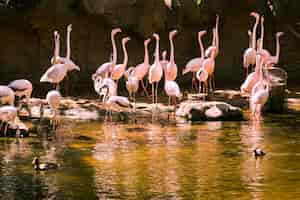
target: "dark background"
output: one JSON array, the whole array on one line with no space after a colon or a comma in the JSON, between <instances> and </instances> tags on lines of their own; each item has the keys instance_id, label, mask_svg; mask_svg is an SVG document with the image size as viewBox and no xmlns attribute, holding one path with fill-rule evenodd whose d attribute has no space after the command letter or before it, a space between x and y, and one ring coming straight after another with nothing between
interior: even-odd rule
<instances>
[{"instance_id":1,"label":"dark background","mask_svg":"<svg viewBox=\"0 0 300 200\"><path fill-rule=\"evenodd\" d=\"M211 30L215 23L215 13L220 14L220 53L216 60L216 82L217 88L239 88L245 76L245 72L242 66L242 55L244 50L248 45L248 39L247 30L252 27L254 20L248 17L251 11L256 11L265 15L265 40L264 47L269 50L271 54L275 54L275 32L282 31L286 33L281 39L281 53L279 66L287 70L289 77L289 87L296 87L299 82L300 68L300 51L298 47L300 39L300 25L296 25L300 18L300 0L274 0L268 2L274 9L272 13L267 1L259 0L202 0L201 4L197 5L196 0L173 0L171 10L165 6L164 0L16 0L6 1L0 0L0 67L0 84L6 84L13 79L24 78L31 80L35 86L34 95L44 95L51 86L46 83L39 83L40 77L50 65L50 59L53 54L53 31L58 30L61 35L61 55L65 57L65 44L66 26L70 23L74 24L71 38L72 58L81 68L81 72L72 72L70 78L70 95L94 95L91 78L91 74L103 63L108 61L111 53L110 31L114 27L119 27L123 29L123 33L117 36L118 55L118 63L122 62L123 58L120 41L125 35L129 35L132 40L128 43L129 61L128 67L143 62L143 40L151 36L154 31L161 35L161 50L165 49L169 50L168 32L175 28L179 30L179 34L175 39L175 59L179 69L178 81L182 88L190 88L191 74L183 76L181 74L182 69L189 59L199 56L199 49L197 39L197 32L204 29L209 32L204 38L205 48L211 43L212 36ZM154 41L150 46L150 52L151 64L153 60Z\"/></svg>"}]
</instances>

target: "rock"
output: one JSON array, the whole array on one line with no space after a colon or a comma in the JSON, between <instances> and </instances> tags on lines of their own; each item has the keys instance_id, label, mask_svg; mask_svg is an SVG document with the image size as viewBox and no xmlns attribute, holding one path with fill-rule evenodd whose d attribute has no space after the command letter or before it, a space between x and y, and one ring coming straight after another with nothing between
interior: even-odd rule
<instances>
[{"instance_id":1,"label":"rock","mask_svg":"<svg viewBox=\"0 0 300 200\"><path fill-rule=\"evenodd\" d=\"M176 113L177 116L180 116L185 117L192 121L239 121L243 120L243 113L241 109L237 107L232 106L229 104L222 102L214 101L210 101L212 102L183 102L180 106Z\"/></svg>"}]
</instances>

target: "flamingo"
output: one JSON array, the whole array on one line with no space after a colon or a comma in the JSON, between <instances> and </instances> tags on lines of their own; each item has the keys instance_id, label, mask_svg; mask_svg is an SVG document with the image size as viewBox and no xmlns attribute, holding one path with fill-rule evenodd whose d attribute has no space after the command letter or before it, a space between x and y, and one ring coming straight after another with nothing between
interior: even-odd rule
<instances>
[{"instance_id":1,"label":"flamingo","mask_svg":"<svg viewBox=\"0 0 300 200\"><path fill-rule=\"evenodd\" d=\"M127 66L128 60L128 55L126 47L127 42L131 39L128 37L122 39L122 45L124 57L123 62L122 64L114 65L116 66L112 69L111 74L111 79L117 81L117 86L118 84L118 80L123 76Z\"/></svg>"},{"instance_id":2,"label":"flamingo","mask_svg":"<svg viewBox=\"0 0 300 200\"><path fill-rule=\"evenodd\" d=\"M100 76L96 76L94 82L94 87L95 91L99 94L100 98L104 96L106 93L107 92L102 90L106 89L102 87L105 85L109 86L108 90L109 92L108 96L116 96L117 94L117 84L112 79L108 78L101 79L103 78Z\"/></svg>"},{"instance_id":3,"label":"flamingo","mask_svg":"<svg viewBox=\"0 0 300 200\"><path fill-rule=\"evenodd\" d=\"M145 86L144 82L144 78L148 72L150 67L149 61L148 44L150 43L151 39L146 39L144 42L144 52L145 50L144 57L144 62L140 64L138 64L135 68L134 72L134 76L140 81L145 95L148 97L149 95Z\"/></svg>"},{"instance_id":4,"label":"flamingo","mask_svg":"<svg viewBox=\"0 0 300 200\"><path fill-rule=\"evenodd\" d=\"M58 116L59 118L59 111L58 111L61 99L62 98L60 93L58 92L60 91L53 90L51 91L49 91L46 96L46 100L51 109L54 114L51 120L51 124L52 124L56 127L58 125L59 121Z\"/></svg>"},{"instance_id":5,"label":"flamingo","mask_svg":"<svg viewBox=\"0 0 300 200\"><path fill-rule=\"evenodd\" d=\"M278 64L279 60L280 51L280 47L279 38L285 33L281 32L277 32L276 35L276 55L274 56L270 56L266 61L266 66L264 67L270 68L268 67L272 67L277 64Z\"/></svg>"},{"instance_id":6,"label":"flamingo","mask_svg":"<svg viewBox=\"0 0 300 200\"><path fill-rule=\"evenodd\" d=\"M25 79L17 79L19 80L15 80L10 83L9 83L8 87L10 88L14 91L15 95L16 96L20 98L25 97L26 102L29 113L31 116L31 110L29 106L29 100L30 100L33 88L32 83L29 81Z\"/></svg>"},{"instance_id":7,"label":"flamingo","mask_svg":"<svg viewBox=\"0 0 300 200\"><path fill-rule=\"evenodd\" d=\"M201 83L205 84L204 85L203 90L204 94L208 93L208 87L207 83L208 79L208 73L205 68L201 68L197 71L196 76L197 80L198 78L199 84L199 93L202 92ZM205 100L205 95L203 96L204 98Z\"/></svg>"},{"instance_id":8,"label":"flamingo","mask_svg":"<svg viewBox=\"0 0 300 200\"><path fill-rule=\"evenodd\" d=\"M261 112L263 107L267 101L269 96L269 86L268 82L264 80L263 73L263 69L262 62L260 62L259 65L259 79L258 81L254 86L251 91L250 104L250 108L252 112L253 117L259 119L260 115L261 117ZM258 57L262 56L260 52L257 56Z\"/></svg>"},{"instance_id":9,"label":"flamingo","mask_svg":"<svg viewBox=\"0 0 300 200\"><path fill-rule=\"evenodd\" d=\"M254 65L255 65L256 57L256 32L260 17L258 13L254 12L253 12L249 14L251 15L249 16L253 16L255 19L255 23L253 27L252 34L252 44L244 51L243 58L243 67L246 68L246 73L248 76L249 66ZM248 33L249 35L249 32Z\"/></svg>"},{"instance_id":10,"label":"flamingo","mask_svg":"<svg viewBox=\"0 0 300 200\"><path fill-rule=\"evenodd\" d=\"M175 62L174 55L174 48L173 39L175 35L179 32L176 30L174 30L169 33L170 49L170 58L169 62L166 67L165 75L168 81L169 80L175 80L177 76L177 66Z\"/></svg>"},{"instance_id":11,"label":"flamingo","mask_svg":"<svg viewBox=\"0 0 300 200\"><path fill-rule=\"evenodd\" d=\"M170 78L165 74L167 73L167 69L164 70L165 76L165 80L164 89L168 97L168 108L171 104L171 101L173 101L174 107L174 113L176 113L176 107L177 103L176 102L176 98L182 99L182 94L178 85L175 80L171 80L167 79ZM168 118L169 120L169 116L168 114Z\"/></svg>"},{"instance_id":12,"label":"flamingo","mask_svg":"<svg viewBox=\"0 0 300 200\"><path fill-rule=\"evenodd\" d=\"M201 31L199 32L198 33L198 40L200 48L201 53L200 57L195 58L189 61L186 65L183 71L183 75L189 72L191 72L193 73L192 84L192 89L195 85L195 89L197 86L195 78L195 75L197 71L201 68L204 58L204 49L202 41L201 37L202 38L207 32L205 31Z\"/></svg>"},{"instance_id":13,"label":"flamingo","mask_svg":"<svg viewBox=\"0 0 300 200\"><path fill-rule=\"evenodd\" d=\"M215 52L214 57L215 59L218 56L219 52L219 34L218 30L219 24L219 15L216 15L216 24L214 29L213 30L213 41L211 46L206 49L205 53L205 57L210 57L210 54L213 53L212 48L213 46L217 46L215 47L217 48Z\"/></svg>"},{"instance_id":14,"label":"flamingo","mask_svg":"<svg viewBox=\"0 0 300 200\"><path fill-rule=\"evenodd\" d=\"M55 44L54 49L54 54L52 58L51 59L51 63L52 65L57 64L59 64L60 56L59 57L60 49L60 34L59 36L58 31L54 31L54 40Z\"/></svg>"},{"instance_id":15,"label":"flamingo","mask_svg":"<svg viewBox=\"0 0 300 200\"><path fill-rule=\"evenodd\" d=\"M212 50L212 53L211 53L209 58L207 58L203 61L202 66L207 72L209 77L209 88L213 90L212 82L213 78L213 74L215 69L215 61L214 57L215 53L213 51L216 51L216 47L213 47Z\"/></svg>"},{"instance_id":16,"label":"flamingo","mask_svg":"<svg viewBox=\"0 0 300 200\"><path fill-rule=\"evenodd\" d=\"M258 48L260 52L260 53L262 56L262 62L263 66L265 66L267 61L271 56L271 55L268 50L267 50L263 48L264 36L264 16L262 16L261 19L261 37L258 41L257 44L258 42Z\"/></svg>"},{"instance_id":17,"label":"flamingo","mask_svg":"<svg viewBox=\"0 0 300 200\"><path fill-rule=\"evenodd\" d=\"M130 102L127 97L112 95L110 96L111 93L110 88L111 88L115 87L113 85L109 85L113 82L107 82L101 86L100 90L104 90L104 88L106 92L104 93L103 100L103 104L106 109L105 122L107 118L107 113L109 116L110 121L112 121L112 109L117 109L119 110L123 108L132 108L132 106Z\"/></svg>"},{"instance_id":18,"label":"flamingo","mask_svg":"<svg viewBox=\"0 0 300 200\"><path fill-rule=\"evenodd\" d=\"M125 76L127 80L126 82L126 86L128 93L129 91L129 96L132 97L134 104L134 113L136 113L136 93L138 90L139 85L139 81L135 76L135 69L134 67L130 67L126 72L126 76Z\"/></svg>"},{"instance_id":19,"label":"flamingo","mask_svg":"<svg viewBox=\"0 0 300 200\"><path fill-rule=\"evenodd\" d=\"M164 72L167 68L167 66L169 62L167 59L167 52L165 49L162 53L162 60L160 60L160 63L162 67L162 68Z\"/></svg>"},{"instance_id":20,"label":"flamingo","mask_svg":"<svg viewBox=\"0 0 300 200\"><path fill-rule=\"evenodd\" d=\"M249 48L252 48L252 34L251 30L248 30L249 44Z\"/></svg>"},{"instance_id":21,"label":"flamingo","mask_svg":"<svg viewBox=\"0 0 300 200\"><path fill-rule=\"evenodd\" d=\"M158 34L154 33L153 36L156 40L155 58L154 64L152 64L149 70L149 81L152 86L152 102L154 105L154 102L157 108L157 96L158 84L161 79L163 74L163 70L159 59L159 39L160 39ZM155 86L155 82L156 84L156 89Z\"/></svg>"},{"instance_id":22,"label":"flamingo","mask_svg":"<svg viewBox=\"0 0 300 200\"><path fill-rule=\"evenodd\" d=\"M9 127L9 123L15 123L17 118L17 108L13 106L4 106L0 108L0 122L1 120L0 129L1 132L2 128L2 127L5 122L4 132L4 136L6 136L8 125ZM19 133L19 128L17 125L17 136Z\"/></svg>"},{"instance_id":23,"label":"flamingo","mask_svg":"<svg viewBox=\"0 0 300 200\"><path fill-rule=\"evenodd\" d=\"M7 104L12 106L14 105L15 95L14 91L10 88L8 86L0 85L0 104L3 105Z\"/></svg>"},{"instance_id":24,"label":"flamingo","mask_svg":"<svg viewBox=\"0 0 300 200\"><path fill-rule=\"evenodd\" d=\"M108 62L105 63L98 67L98 68L94 74L92 76L93 81L96 77L96 76L100 75L105 78L107 78L109 74L110 70L112 70L116 64L117 62L117 52L115 39L115 35L118 33L122 32L123 31L119 28L114 28L116 29L112 29L111 34L111 39L113 51L112 61Z\"/></svg>"}]
</instances>

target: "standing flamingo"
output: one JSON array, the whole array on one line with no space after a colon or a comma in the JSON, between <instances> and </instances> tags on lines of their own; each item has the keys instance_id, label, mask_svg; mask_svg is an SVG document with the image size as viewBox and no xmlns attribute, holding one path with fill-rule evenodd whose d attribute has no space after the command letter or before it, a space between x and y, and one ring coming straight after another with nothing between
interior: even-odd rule
<instances>
[{"instance_id":1,"label":"standing flamingo","mask_svg":"<svg viewBox=\"0 0 300 200\"><path fill-rule=\"evenodd\" d=\"M214 71L215 69L215 61L214 57L215 53L213 52L210 55L210 57L205 59L202 64L202 67L207 71L209 78L209 90L210 88L213 92L213 86L212 84ZM212 50L213 51L216 51L216 47L213 47Z\"/></svg>"},{"instance_id":2,"label":"standing flamingo","mask_svg":"<svg viewBox=\"0 0 300 200\"><path fill-rule=\"evenodd\" d=\"M255 23L253 27L252 34L252 42L251 46L244 51L243 58L243 65L246 70L246 72L247 76L249 72L249 68L251 65L255 65L256 57L256 32L260 17L258 13L254 12L253 12L249 15L255 17Z\"/></svg>"},{"instance_id":3,"label":"standing flamingo","mask_svg":"<svg viewBox=\"0 0 300 200\"><path fill-rule=\"evenodd\" d=\"M171 105L171 101L173 101L174 107L174 113L176 113L176 104L177 106L176 100L177 102L176 98L182 99L180 98L182 98L182 94L178 85L174 80L167 80L166 75L165 76L165 82L164 89L166 93L169 98L168 105L169 106ZM168 116L169 118L169 115Z\"/></svg>"},{"instance_id":4,"label":"standing flamingo","mask_svg":"<svg viewBox=\"0 0 300 200\"><path fill-rule=\"evenodd\" d=\"M250 104L250 108L252 112L253 117L259 119L261 115L261 112L263 107L267 101L269 96L269 85L267 81L265 79L264 81L263 72L263 63L261 62L259 62L259 79L252 89L251 91ZM262 56L261 55L260 52L257 56L258 57ZM257 58L261 60L263 59L261 58Z\"/></svg>"},{"instance_id":5,"label":"standing flamingo","mask_svg":"<svg viewBox=\"0 0 300 200\"><path fill-rule=\"evenodd\" d=\"M50 91L49 91L46 96L46 99L51 109L54 114L52 119L51 120L51 125L55 126L53 127L57 127L57 126L59 122L59 111L58 111L61 99L61 95L58 91L54 90Z\"/></svg>"},{"instance_id":6,"label":"standing flamingo","mask_svg":"<svg viewBox=\"0 0 300 200\"><path fill-rule=\"evenodd\" d=\"M162 68L164 72L167 68L167 66L169 62L167 59L167 52L165 49L162 53L162 60L160 60L160 63L162 67Z\"/></svg>"},{"instance_id":7,"label":"standing flamingo","mask_svg":"<svg viewBox=\"0 0 300 200\"><path fill-rule=\"evenodd\" d=\"M10 122L11 123L15 123L17 119L17 108L16 108L13 106L4 106L0 108L0 122L1 120L0 129L1 132L3 124L5 124L4 131L4 136L6 136L7 130ZM18 135L19 130L19 126L17 126L17 131L16 135Z\"/></svg>"},{"instance_id":8,"label":"standing flamingo","mask_svg":"<svg viewBox=\"0 0 300 200\"><path fill-rule=\"evenodd\" d=\"M205 68L201 67L197 72L196 75L197 80L198 78L199 84L199 93L203 92L204 93L203 98L204 100L205 98L205 96L208 92L208 73ZM203 90L202 92L201 84L202 82L204 86L203 85Z\"/></svg>"},{"instance_id":9,"label":"standing flamingo","mask_svg":"<svg viewBox=\"0 0 300 200\"><path fill-rule=\"evenodd\" d=\"M112 61L108 62L105 63L98 67L98 68L94 74L93 74L92 78L93 80L99 75L105 78L107 78L109 74L110 70L112 70L116 64L117 62L117 52L115 39L115 35L118 33L122 32L120 28L114 28L116 29L112 29L111 34L111 39L113 51Z\"/></svg>"},{"instance_id":10,"label":"standing flamingo","mask_svg":"<svg viewBox=\"0 0 300 200\"><path fill-rule=\"evenodd\" d=\"M111 74L111 79L117 81L117 86L118 84L118 80L123 76L127 66L128 60L128 55L126 47L127 42L131 39L128 37L122 39L122 46L124 57L123 62L122 64L114 65L116 66L112 69Z\"/></svg>"},{"instance_id":11,"label":"standing flamingo","mask_svg":"<svg viewBox=\"0 0 300 200\"><path fill-rule=\"evenodd\" d=\"M189 61L186 65L183 71L183 75L189 72L191 72L193 73L192 84L192 89L195 85L195 88L197 88L197 85L195 77L196 72L202 67L202 65L204 58L204 49L202 41L202 35L203 37L206 33L206 31L201 31L199 32L198 33L198 40L200 48L201 53L200 57L195 58Z\"/></svg>"},{"instance_id":12,"label":"standing flamingo","mask_svg":"<svg viewBox=\"0 0 300 200\"><path fill-rule=\"evenodd\" d=\"M52 58L51 59L51 63L52 65L57 64L59 64L60 56L59 57L60 51L60 34L59 36L58 31L54 31L54 54Z\"/></svg>"},{"instance_id":13,"label":"standing flamingo","mask_svg":"<svg viewBox=\"0 0 300 200\"><path fill-rule=\"evenodd\" d=\"M154 64L152 64L149 70L149 81L152 86L152 102L154 105L154 102L157 108L157 96L158 84L161 79L163 74L163 70L159 59L159 39L160 39L158 34L154 33L153 36L156 40L155 58ZM156 86L155 88L155 84L156 82Z\"/></svg>"},{"instance_id":14,"label":"standing flamingo","mask_svg":"<svg viewBox=\"0 0 300 200\"><path fill-rule=\"evenodd\" d=\"M215 59L218 55L219 53L219 30L218 32L219 24L219 15L216 15L216 24L214 29L213 30L213 41L211 46L206 49L205 53L205 57L210 57L211 52L212 53L215 53L214 56ZM212 47L215 46L217 48L215 52L213 50L212 52Z\"/></svg>"},{"instance_id":15,"label":"standing flamingo","mask_svg":"<svg viewBox=\"0 0 300 200\"><path fill-rule=\"evenodd\" d=\"M175 35L176 35L178 31L176 30L174 30L169 33L170 49L170 58L169 62L166 67L166 71L165 75L168 81L169 80L175 80L177 76L177 66L175 62L174 55L174 46L173 39Z\"/></svg>"},{"instance_id":16,"label":"standing flamingo","mask_svg":"<svg viewBox=\"0 0 300 200\"><path fill-rule=\"evenodd\" d=\"M266 61L266 66L264 67L272 67L277 64L278 64L279 60L280 51L280 47L279 38L285 33L281 32L277 32L276 35L276 55L274 56L270 56Z\"/></svg>"},{"instance_id":17,"label":"standing flamingo","mask_svg":"<svg viewBox=\"0 0 300 200\"><path fill-rule=\"evenodd\" d=\"M151 39L146 39L144 42L144 52L145 50L144 57L144 62L140 64L138 64L135 68L134 72L134 76L140 81L145 95L148 97L149 95L145 86L144 82L144 78L148 72L150 67L149 61L148 44L150 43Z\"/></svg>"},{"instance_id":18,"label":"standing flamingo","mask_svg":"<svg viewBox=\"0 0 300 200\"><path fill-rule=\"evenodd\" d=\"M7 86L1 85L0 86L0 105L4 105L7 104L13 106L14 104L15 98L15 94L13 90Z\"/></svg>"},{"instance_id":19,"label":"standing flamingo","mask_svg":"<svg viewBox=\"0 0 300 200\"><path fill-rule=\"evenodd\" d=\"M127 80L126 83L126 88L129 93L129 98L130 96L133 100L134 104L134 113L136 113L136 94L138 90L139 85L139 81L135 76L135 69L134 67L130 67L126 72L126 76L125 76Z\"/></svg>"},{"instance_id":20,"label":"standing flamingo","mask_svg":"<svg viewBox=\"0 0 300 200\"><path fill-rule=\"evenodd\" d=\"M100 76L96 76L96 79L94 81L94 88L97 93L101 97L99 98L104 97L107 91L103 91L107 88L103 88L104 85L107 85L109 87L108 90L109 91L108 95L111 96L116 96L117 94L117 84L112 79L108 78L101 79L103 78Z\"/></svg>"}]
</instances>

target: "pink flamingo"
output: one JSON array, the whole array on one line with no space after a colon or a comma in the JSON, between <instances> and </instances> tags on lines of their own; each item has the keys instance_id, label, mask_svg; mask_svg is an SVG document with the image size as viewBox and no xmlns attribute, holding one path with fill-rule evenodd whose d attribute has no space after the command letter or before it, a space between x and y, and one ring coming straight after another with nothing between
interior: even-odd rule
<instances>
[{"instance_id":1,"label":"pink flamingo","mask_svg":"<svg viewBox=\"0 0 300 200\"><path fill-rule=\"evenodd\" d=\"M54 49L54 55L51 59L51 63L52 65L57 64L59 64L60 56L59 57L60 49L60 34L59 36L58 31L54 31L54 40L55 44Z\"/></svg>"},{"instance_id":2,"label":"pink flamingo","mask_svg":"<svg viewBox=\"0 0 300 200\"><path fill-rule=\"evenodd\" d=\"M175 62L174 55L174 46L173 39L175 35L176 35L178 31L176 30L174 30L169 33L170 49L170 58L169 62L166 67L166 71L165 75L168 81L169 80L175 80L177 76L177 70L178 72L177 66Z\"/></svg>"},{"instance_id":3,"label":"pink flamingo","mask_svg":"<svg viewBox=\"0 0 300 200\"><path fill-rule=\"evenodd\" d=\"M114 65L116 66L112 69L111 74L111 79L117 81L117 85L118 85L118 81L124 74L127 66L128 60L128 55L126 47L127 42L131 39L128 37L122 39L122 46L124 57L123 62L122 64Z\"/></svg>"},{"instance_id":4,"label":"pink flamingo","mask_svg":"<svg viewBox=\"0 0 300 200\"><path fill-rule=\"evenodd\" d=\"M139 85L139 81L135 76L135 69L134 67L130 67L130 69L129 67L125 73L127 75L124 75L127 80L126 83L126 88L129 93L129 97L132 97L134 102L135 102L135 95L138 90Z\"/></svg>"},{"instance_id":5,"label":"pink flamingo","mask_svg":"<svg viewBox=\"0 0 300 200\"><path fill-rule=\"evenodd\" d=\"M249 44L249 48L252 48L252 34L251 30L248 30Z\"/></svg>"},{"instance_id":6,"label":"pink flamingo","mask_svg":"<svg viewBox=\"0 0 300 200\"><path fill-rule=\"evenodd\" d=\"M165 49L162 53L162 60L160 60L160 64L161 64L163 70L165 71L167 68L167 66L169 62L167 59L167 52Z\"/></svg>"},{"instance_id":7,"label":"pink flamingo","mask_svg":"<svg viewBox=\"0 0 300 200\"><path fill-rule=\"evenodd\" d=\"M199 32L198 33L198 40L200 48L201 53L200 57L195 58L189 61L186 65L183 71L183 75L189 72L191 72L193 73L192 84L192 89L195 85L195 88L197 88L197 85L195 77L196 72L200 69L204 60L204 49L202 41L202 37L208 32L204 31L201 31Z\"/></svg>"},{"instance_id":8,"label":"pink flamingo","mask_svg":"<svg viewBox=\"0 0 300 200\"><path fill-rule=\"evenodd\" d=\"M149 95L145 86L144 82L144 78L148 72L150 67L149 61L148 44L150 43L151 39L146 39L144 42L144 52L145 50L144 57L144 62L140 64L138 64L135 68L134 72L134 76L140 81L145 95L148 96L150 96Z\"/></svg>"},{"instance_id":9,"label":"pink flamingo","mask_svg":"<svg viewBox=\"0 0 300 200\"><path fill-rule=\"evenodd\" d=\"M163 74L163 70L159 59L159 39L160 39L158 34L154 33L153 36L156 40L155 58L154 64L152 64L149 70L149 78L148 76L149 81L152 86L152 101L153 105L155 103L157 107L157 96L158 84L161 79ZM156 82L156 86L155 88L155 84Z\"/></svg>"},{"instance_id":10,"label":"pink flamingo","mask_svg":"<svg viewBox=\"0 0 300 200\"><path fill-rule=\"evenodd\" d=\"M218 30L219 24L219 15L216 15L216 24L214 29L213 30L213 41L211 46L206 49L205 53L205 57L210 57L211 52L212 53L215 53L214 56L215 59L218 55L219 53L219 34ZM215 47L217 48L215 52L211 50L213 46L217 46Z\"/></svg>"},{"instance_id":11,"label":"pink flamingo","mask_svg":"<svg viewBox=\"0 0 300 200\"><path fill-rule=\"evenodd\" d=\"M254 12L253 12L249 15L255 17L255 23L253 27L252 34L252 44L244 51L243 58L243 65L245 69L246 67L246 74L248 75L249 68L251 65L255 65L256 57L256 32L260 17L258 13ZM249 32L248 33L249 35Z\"/></svg>"},{"instance_id":12,"label":"pink flamingo","mask_svg":"<svg viewBox=\"0 0 300 200\"><path fill-rule=\"evenodd\" d=\"M208 72L205 70L207 69L201 68L197 71L196 76L197 80L198 78L199 84L199 93L201 93L202 91L201 84L202 82L204 86L203 88L203 93L206 94L208 93L208 84L207 86L208 82L207 84L208 78ZM204 98L205 100L205 95L203 96Z\"/></svg>"},{"instance_id":13,"label":"pink flamingo","mask_svg":"<svg viewBox=\"0 0 300 200\"><path fill-rule=\"evenodd\" d=\"M252 112L253 117L259 119L261 115L261 112L263 107L267 101L269 96L269 86L268 82L264 80L263 75L263 69L262 62L259 62L259 79L257 83L254 86L251 91L250 104L250 108ZM261 55L260 52L257 56L258 57L262 56ZM257 58L260 60L263 58Z\"/></svg>"},{"instance_id":14,"label":"pink flamingo","mask_svg":"<svg viewBox=\"0 0 300 200\"><path fill-rule=\"evenodd\" d=\"M116 64L117 62L117 52L115 39L115 35L118 33L122 32L120 28L114 28L116 29L112 29L111 34L111 39L113 51L112 61L108 62L105 63L100 66L93 75L92 77L93 81L95 79L97 75L99 75L106 78L108 77L110 70L112 70Z\"/></svg>"},{"instance_id":15,"label":"pink flamingo","mask_svg":"<svg viewBox=\"0 0 300 200\"><path fill-rule=\"evenodd\" d=\"M271 55L268 50L267 50L263 48L264 38L264 16L262 16L261 19L261 37L258 41L257 44L258 42L258 48L260 52L260 53L262 56L262 62L263 66L265 66L267 61L271 56Z\"/></svg>"},{"instance_id":16,"label":"pink flamingo","mask_svg":"<svg viewBox=\"0 0 300 200\"><path fill-rule=\"evenodd\" d=\"M215 61L214 57L215 53L213 52L210 55L210 57L205 59L202 64L202 67L207 71L209 78L209 87L212 91L213 90L213 86L212 84L214 71L215 69ZM212 50L213 51L216 51L216 47L213 47Z\"/></svg>"},{"instance_id":17,"label":"pink flamingo","mask_svg":"<svg viewBox=\"0 0 300 200\"><path fill-rule=\"evenodd\" d=\"M285 33L281 32L277 32L276 35L276 55L274 56L270 56L266 61L266 66L264 67L270 68L268 67L272 67L277 64L278 64L279 60L280 51L280 47L279 38Z\"/></svg>"}]
</instances>

